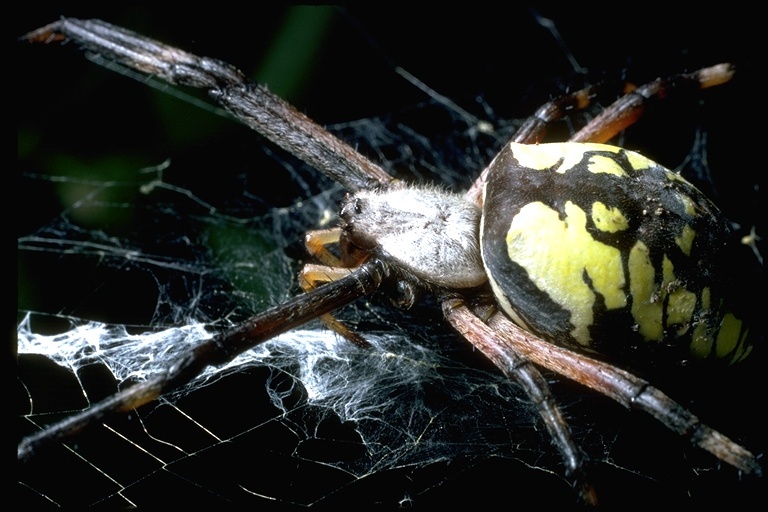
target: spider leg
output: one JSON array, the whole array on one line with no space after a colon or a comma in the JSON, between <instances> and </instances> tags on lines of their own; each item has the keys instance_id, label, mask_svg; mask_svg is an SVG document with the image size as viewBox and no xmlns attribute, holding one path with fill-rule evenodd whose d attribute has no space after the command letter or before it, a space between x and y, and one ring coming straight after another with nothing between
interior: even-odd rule
<instances>
[{"instance_id":1,"label":"spider leg","mask_svg":"<svg viewBox=\"0 0 768 512\"><path fill-rule=\"evenodd\" d=\"M388 173L315 123L288 103L268 91L266 87L250 83L238 69L220 60L195 55L99 20L84 20L64 18L27 34L21 38L29 42L44 43L67 40L73 40L89 52L115 63L162 78L172 84L189 86L205 89L225 109L242 122L282 148L303 160L341 184L350 192L378 185L386 185L393 179Z\"/></svg>"},{"instance_id":2,"label":"spider leg","mask_svg":"<svg viewBox=\"0 0 768 512\"><path fill-rule=\"evenodd\" d=\"M607 142L623 130L635 123L642 115L646 107L651 101L664 99L672 93L679 94L714 87L728 82L734 77L735 69L731 63L722 63L689 73L676 75L668 78L660 78L639 87L628 84L624 84L626 93L595 117L569 139L574 142ZM548 127L552 122L564 117L574 111L587 108L601 87L600 83L556 98L541 106L534 115L525 120L509 142L533 144L543 141ZM478 204L482 203L482 190L487 171L484 170L468 191L465 197Z\"/></svg>"},{"instance_id":3,"label":"spider leg","mask_svg":"<svg viewBox=\"0 0 768 512\"><path fill-rule=\"evenodd\" d=\"M552 122L565 117L572 111L587 108L599 88L598 84L581 89L570 94L560 96L542 105L533 115L526 119L510 140L512 142L534 144L543 140L549 126ZM487 173L487 167L474 182L465 195L467 199L481 206L483 186Z\"/></svg>"},{"instance_id":4,"label":"spider leg","mask_svg":"<svg viewBox=\"0 0 768 512\"><path fill-rule=\"evenodd\" d=\"M334 228L309 231L305 237L305 245L310 255L320 261L323 265L308 264L303 267L299 275L299 284L305 292L313 289L320 283L325 283L337 280L351 273L353 268L358 267L365 259L349 260L354 255L354 251L341 249L342 257L338 257L328 249L328 245L339 244L342 239L342 228ZM369 343L361 336L351 330L328 312L319 318L332 330L357 345L368 348Z\"/></svg>"},{"instance_id":5,"label":"spider leg","mask_svg":"<svg viewBox=\"0 0 768 512\"><path fill-rule=\"evenodd\" d=\"M336 281L350 275L354 269L343 267L312 264L307 264L301 270L299 276L299 284L304 291L308 292L323 284ZM364 338L350 329L340 321L332 313L325 313L318 318L329 328L338 334L355 344L362 347L369 347L370 345Z\"/></svg>"},{"instance_id":6,"label":"spider leg","mask_svg":"<svg viewBox=\"0 0 768 512\"><path fill-rule=\"evenodd\" d=\"M579 142L606 142L623 130L635 123L641 116L647 104L655 98L660 99L673 91L677 94L703 89L723 84L731 80L735 71L733 65L725 63L703 68L691 73L681 74L665 79L659 78L628 92L594 118L584 127L571 137L570 141Z\"/></svg>"},{"instance_id":7,"label":"spider leg","mask_svg":"<svg viewBox=\"0 0 768 512\"><path fill-rule=\"evenodd\" d=\"M341 229L337 227L326 229L309 231L305 236L305 245L309 253L327 267L339 267L343 265L340 258L327 249L331 245L339 243L341 236Z\"/></svg>"},{"instance_id":8,"label":"spider leg","mask_svg":"<svg viewBox=\"0 0 768 512\"><path fill-rule=\"evenodd\" d=\"M597 493L589 482L584 468L587 457L573 439L569 425L563 417L546 380L532 363L513 348L499 343L498 338L499 334L495 332L471 311L459 296L453 295L442 298L441 302L444 316L459 333L492 361L507 377L515 379L533 402L545 424L553 443L560 452L566 467L566 475L573 480L573 484L583 501L590 505L598 505Z\"/></svg>"},{"instance_id":9,"label":"spider leg","mask_svg":"<svg viewBox=\"0 0 768 512\"><path fill-rule=\"evenodd\" d=\"M711 453L721 460L748 474L762 475L762 469L754 454L719 432L704 424L692 413L646 381L614 366L591 358L542 340L525 331L501 314L493 314L487 325L497 333L496 340L536 364L547 368L613 399L628 408L641 410L650 414L674 432L690 439L692 443Z\"/></svg>"},{"instance_id":10,"label":"spider leg","mask_svg":"<svg viewBox=\"0 0 768 512\"><path fill-rule=\"evenodd\" d=\"M38 451L51 443L65 439L113 415L128 412L188 383L203 372L206 367L222 365L232 360L240 354L276 336L341 307L375 291L389 272L388 267L382 261L373 259L348 274L323 286L296 296L286 302L256 315L234 328L216 335L189 351L170 364L167 371L115 394L79 413L69 417L21 440L17 449L18 460L23 461L30 459Z\"/></svg>"}]
</instances>

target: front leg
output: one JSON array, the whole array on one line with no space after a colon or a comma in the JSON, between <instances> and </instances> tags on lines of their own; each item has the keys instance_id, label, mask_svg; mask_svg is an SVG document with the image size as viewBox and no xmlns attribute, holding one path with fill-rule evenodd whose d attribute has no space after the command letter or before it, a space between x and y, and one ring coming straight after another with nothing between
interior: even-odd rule
<instances>
[{"instance_id":1,"label":"front leg","mask_svg":"<svg viewBox=\"0 0 768 512\"><path fill-rule=\"evenodd\" d=\"M305 239L305 244L309 253L323 264L306 264L299 273L299 283L302 289L307 292L325 283L336 281L349 275L362 261L353 264L353 269L344 264L348 258L344 258L345 251L343 246L341 250L342 256L337 256L329 250L328 246L340 242L342 232L340 228L332 228L328 229L318 230L307 232ZM324 314L320 318L330 329L357 345L368 348L369 343L361 336L351 330L331 314Z\"/></svg>"}]
</instances>

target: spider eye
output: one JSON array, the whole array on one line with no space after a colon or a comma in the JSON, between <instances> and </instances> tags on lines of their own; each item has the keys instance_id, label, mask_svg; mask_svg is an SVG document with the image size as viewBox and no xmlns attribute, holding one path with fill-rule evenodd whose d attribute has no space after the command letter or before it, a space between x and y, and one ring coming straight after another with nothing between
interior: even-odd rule
<instances>
[{"instance_id":1,"label":"spider eye","mask_svg":"<svg viewBox=\"0 0 768 512\"><path fill-rule=\"evenodd\" d=\"M348 226L354 223L354 219L361 216L364 211L364 199L358 196L353 196L349 195L345 197L341 207L339 215L343 222Z\"/></svg>"}]
</instances>

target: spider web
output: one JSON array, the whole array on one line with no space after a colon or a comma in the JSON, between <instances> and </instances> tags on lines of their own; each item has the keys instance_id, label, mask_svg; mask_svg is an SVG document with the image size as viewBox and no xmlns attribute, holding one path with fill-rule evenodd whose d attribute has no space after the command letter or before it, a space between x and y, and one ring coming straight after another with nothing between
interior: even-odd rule
<instances>
[{"instance_id":1,"label":"spider web","mask_svg":"<svg viewBox=\"0 0 768 512\"><path fill-rule=\"evenodd\" d=\"M25 47L24 118L18 133L23 205L18 213L19 307L17 338L21 433L30 433L158 371L178 354L214 333L299 292L294 279L303 261L302 234L308 229L332 225L341 189L284 153L259 143L256 135L233 122L88 63L75 50ZM575 497L529 399L443 324L438 309L428 300L409 311L395 311L376 295L346 308L339 316L374 345L362 351L314 323L274 339L221 368L211 369L184 389L120 418L89 429L67 446L56 447L20 468L20 488L27 503L112 506L227 503L325 505L357 503L395 505L487 502L544 487L543 503L573 504ZM420 66L402 33L397 46L383 28L389 23L361 11L352 13L364 28L363 36L337 11L316 79L307 79L310 90L279 92L402 178L441 183L462 191L514 130L517 120L573 82L566 52L523 11L516 31L553 60L543 70L535 55L519 56L520 79L487 63L497 54L487 40L469 31L472 21L455 15L450 24L464 28L464 47L445 49L452 59L436 54L434 66ZM551 375L552 384L578 439L594 462L594 474L607 502L661 496L680 501L754 497L753 486L646 419ZM711 120L732 107L738 92L711 98L707 113L672 110L680 129L659 135L659 120L647 142L640 126L632 143L671 167L678 166L705 185L713 185L722 157L716 146L732 143ZM706 385L684 396L707 422L761 449L758 420L746 396L732 390L765 385L742 375L728 378L729 390ZM243 30L232 17L224 17L232 32L188 45L211 26L191 17L177 44L194 52L221 57L241 67L252 65L253 56L232 53L272 34L286 13L276 12L263 30L243 41L230 39ZM728 184L711 188L746 232L758 216L760 183L735 176ZM381 50L449 99L430 97L395 72L377 52ZM665 63L654 59L651 77L693 66L689 61ZM489 53L463 71L445 72L456 60ZM124 15L109 20L163 39L161 31L146 30ZM488 487L488 475L501 475L515 487ZM355 100L373 82L377 102ZM57 13L25 25L18 33L54 20ZM593 70L606 66L598 59L583 63ZM557 21L565 35L573 21ZM619 69L630 58L624 55L613 64ZM363 47L365 57L352 54L350 48ZM568 122L554 128L568 134ZM659 150L653 136L666 141Z\"/></svg>"}]
</instances>

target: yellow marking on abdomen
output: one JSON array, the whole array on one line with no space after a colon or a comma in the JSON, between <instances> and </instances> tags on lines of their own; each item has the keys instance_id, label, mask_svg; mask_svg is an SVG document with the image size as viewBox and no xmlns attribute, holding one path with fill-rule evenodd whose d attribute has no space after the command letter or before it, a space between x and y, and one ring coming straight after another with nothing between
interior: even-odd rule
<instances>
[{"instance_id":1,"label":"yellow marking on abdomen","mask_svg":"<svg viewBox=\"0 0 768 512\"><path fill-rule=\"evenodd\" d=\"M511 259L526 269L529 277L537 287L548 294L553 300L571 313L570 321L575 326L571 334L582 345L589 346L591 340L588 329L594 320L595 291L604 298L606 308L613 309L626 307L626 299L623 289L625 283L620 250L594 240L586 229L587 219L586 213L571 201L565 204L566 219L560 220L558 212L540 202L527 204L513 220L507 235L508 254ZM585 270L591 281L591 286L583 279Z\"/></svg>"}]
</instances>

